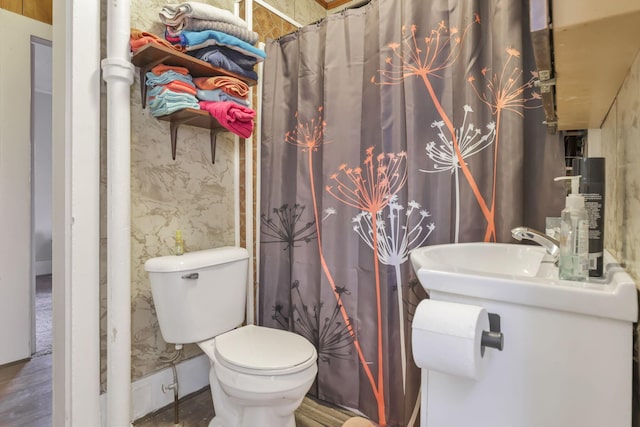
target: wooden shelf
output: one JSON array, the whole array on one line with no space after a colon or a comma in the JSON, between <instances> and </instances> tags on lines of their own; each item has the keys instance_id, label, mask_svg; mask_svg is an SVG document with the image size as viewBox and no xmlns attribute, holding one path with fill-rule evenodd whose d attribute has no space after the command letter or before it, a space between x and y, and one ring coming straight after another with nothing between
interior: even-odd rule
<instances>
[{"instance_id":1,"label":"wooden shelf","mask_svg":"<svg viewBox=\"0 0 640 427\"><path fill-rule=\"evenodd\" d=\"M149 43L136 51L132 56L131 61L135 66L139 67L140 78L142 107L146 108L147 89L146 80L146 74L155 66L161 64L184 67L189 69L191 76L196 77L228 76L234 77L244 82L249 86L253 86L258 83L254 80L212 65L189 55L156 43ZM183 124L210 130L212 162L215 163L215 156L216 134L227 131L218 121L205 111L187 108L168 115L156 117L157 119L170 122L170 126L172 157L175 161L176 155L176 144L178 128Z\"/></svg>"},{"instance_id":2,"label":"wooden shelf","mask_svg":"<svg viewBox=\"0 0 640 427\"><path fill-rule=\"evenodd\" d=\"M190 74L194 77L206 77L222 75L225 76L231 76L243 81L250 86L257 85L256 81L221 68L213 66L206 62L181 52L161 45L157 43L149 43L136 51L133 55L131 61L135 66L140 67L141 73L144 68L145 73L157 65L163 63L167 65L180 66L190 69Z\"/></svg>"}]
</instances>

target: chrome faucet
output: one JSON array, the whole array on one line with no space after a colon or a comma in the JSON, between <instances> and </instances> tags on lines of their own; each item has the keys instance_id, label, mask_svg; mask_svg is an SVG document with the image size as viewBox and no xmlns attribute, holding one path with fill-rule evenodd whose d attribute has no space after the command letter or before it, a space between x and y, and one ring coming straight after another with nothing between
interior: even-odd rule
<instances>
[{"instance_id":1,"label":"chrome faucet","mask_svg":"<svg viewBox=\"0 0 640 427\"><path fill-rule=\"evenodd\" d=\"M530 240L544 247L548 253L556 259L558 258L559 252L559 242L556 240L536 230L522 226L511 229L511 231L513 238L521 242L523 239Z\"/></svg>"}]
</instances>

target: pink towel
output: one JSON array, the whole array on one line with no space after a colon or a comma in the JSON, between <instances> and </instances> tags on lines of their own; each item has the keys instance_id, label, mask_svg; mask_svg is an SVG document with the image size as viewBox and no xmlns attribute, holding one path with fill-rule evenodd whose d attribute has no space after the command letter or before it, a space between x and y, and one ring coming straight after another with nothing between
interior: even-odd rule
<instances>
[{"instance_id":1,"label":"pink towel","mask_svg":"<svg viewBox=\"0 0 640 427\"><path fill-rule=\"evenodd\" d=\"M255 111L250 108L240 105L234 102L226 101L211 102L207 101L200 101L199 104L201 109L209 112L222 126L241 137L246 138L250 137L252 133L254 125Z\"/></svg>"}]
</instances>

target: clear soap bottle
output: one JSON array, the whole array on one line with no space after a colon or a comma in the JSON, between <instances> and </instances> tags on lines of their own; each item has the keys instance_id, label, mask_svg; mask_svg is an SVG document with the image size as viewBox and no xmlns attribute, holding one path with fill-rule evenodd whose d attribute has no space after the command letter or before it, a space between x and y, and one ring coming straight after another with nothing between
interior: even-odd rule
<instances>
[{"instance_id":1,"label":"clear soap bottle","mask_svg":"<svg viewBox=\"0 0 640 427\"><path fill-rule=\"evenodd\" d=\"M587 280L589 273L589 267L588 263L589 259L589 224L588 215L584 203L584 197L579 194L579 183L581 176L574 176L558 177L554 180L571 180L571 192L566 198L566 205L561 214L560 241L559 272L560 279L566 280L583 281Z\"/></svg>"},{"instance_id":2,"label":"clear soap bottle","mask_svg":"<svg viewBox=\"0 0 640 427\"><path fill-rule=\"evenodd\" d=\"M175 249L174 251L175 255L183 255L184 253L184 241L183 239L181 230L176 230L175 235Z\"/></svg>"}]
</instances>

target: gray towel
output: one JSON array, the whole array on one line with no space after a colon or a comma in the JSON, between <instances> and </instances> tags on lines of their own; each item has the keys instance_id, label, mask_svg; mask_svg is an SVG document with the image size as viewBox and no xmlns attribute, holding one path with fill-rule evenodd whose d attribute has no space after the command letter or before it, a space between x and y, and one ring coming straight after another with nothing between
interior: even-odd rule
<instances>
[{"instance_id":1,"label":"gray towel","mask_svg":"<svg viewBox=\"0 0 640 427\"><path fill-rule=\"evenodd\" d=\"M211 5L197 2L187 2L176 5L164 5L159 15L160 19L166 26L175 26L180 24L186 17L207 20L224 22L241 27L247 28L246 22L229 11L224 9L221 9Z\"/></svg>"},{"instance_id":2,"label":"gray towel","mask_svg":"<svg viewBox=\"0 0 640 427\"><path fill-rule=\"evenodd\" d=\"M259 36L256 32L248 30L247 28L228 23L227 22L206 20L187 17L180 23L174 26L167 26L167 34L176 37L184 30L191 31L203 31L210 30L219 31L231 35L252 45L255 45L258 40Z\"/></svg>"}]
</instances>

